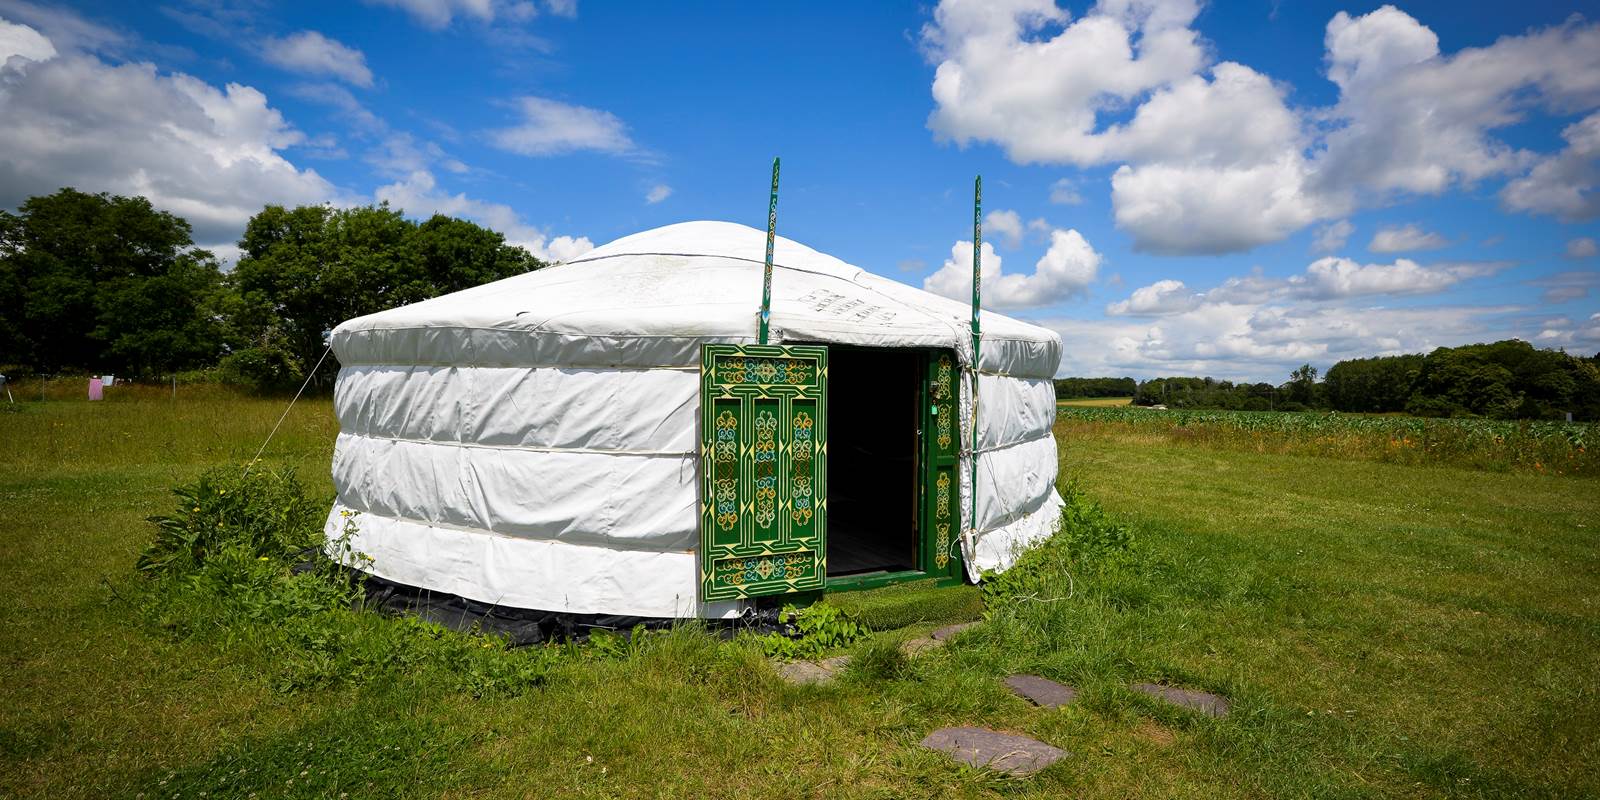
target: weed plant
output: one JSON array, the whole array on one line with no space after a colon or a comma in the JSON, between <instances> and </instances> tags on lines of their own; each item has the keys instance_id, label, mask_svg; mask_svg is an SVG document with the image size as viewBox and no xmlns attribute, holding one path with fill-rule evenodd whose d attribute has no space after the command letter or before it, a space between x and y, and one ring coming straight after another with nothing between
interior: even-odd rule
<instances>
[{"instance_id":1,"label":"weed plant","mask_svg":"<svg viewBox=\"0 0 1600 800\"><path fill-rule=\"evenodd\" d=\"M147 581L140 587L139 606L146 622L178 638L204 640L224 650L247 649L278 667L268 678L275 689L288 692L400 680L427 681L476 696L518 694L544 684L560 648L511 649L503 638L455 632L412 616L383 617L364 608L363 574L345 565L361 566L366 559L353 545L359 530L359 516L347 510L327 556L322 555L322 511L329 503L308 496L291 470L223 468L209 471L172 491L178 502L173 512L152 517L158 533L137 562ZM295 569L308 562L312 569Z\"/></svg>"}]
</instances>

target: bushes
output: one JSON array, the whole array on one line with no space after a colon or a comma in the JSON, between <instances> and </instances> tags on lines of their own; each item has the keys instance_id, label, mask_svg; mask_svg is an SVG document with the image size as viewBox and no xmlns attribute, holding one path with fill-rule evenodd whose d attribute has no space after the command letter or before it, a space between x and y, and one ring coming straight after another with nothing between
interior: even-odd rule
<instances>
[{"instance_id":1,"label":"bushes","mask_svg":"<svg viewBox=\"0 0 1600 800\"><path fill-rule=\"evenodd\" d=\"M157 527L156 538L137 560L140 571L171 573L192 572L204 566L210 558L224 553L281 561L297 553L317 547L322 537L322 519L328 504L308 498L293 469L276 472L258 468L247 473L237 468L225 468L204 473L195 481L172 490L179 502L173 513L149 518Z\"/></svg>"},{"instance_id":2,"label":"bushes","mask_svg":"<svg viewBox=\"0 0 1600 800\"><path fill-rule=\"evenodd\" d=\"M985 574L981 589L989 612L1030 601L1052 602L1065 593L1068 597L1078 587L1073 573L1086 569L1102 570L1122 564L1136 557L1134 537L1127 527L1111 522L1098 504L1089 498L1076 484L1068 483L1062 491L1064 502L1057 533L1022 554L1011 568L1000 574Z\"/></svg>"},{"instance_id":3,"label":"bushes","mask_svg":"<svg viewBox=\"0 0 1600 800\"><path fill-rule=\"evenodd\" d=\"M343 535L333 542L338 560L320 557L325 500L309 498L292 471L251 470L247 475L236 467L211 471L173 491L179 503L172 513L151 518L157 527L155 539L138 560L146 580L136 601L144 621L179 638L204 640L268 666L264 678L277 690L287 692L396 681L427 682L476 696L520 693L545 683L561 652L553 648L511 649L504 639L462 634L410 616L389 618L365 611L362 575L343 564L371 561L350 546L360 525L358 515L346 516ZM317 567L296 572L296 563L310 558Z\"/></svg>"},{"instance_id":4,"label":"bushes","mask_svg":"<svg viewBox=\"0 0 1600 800\"><path fill-rule=\"evenodd\" d=\"M849 645L870 635L867 627L842 610L825 602L818 602L805 607L785 606L779 616L779 622L785 627L782 631L760 637L761 646L767 656L786 660L815 658L830 649Z\"/></svg>"}]
</instances>

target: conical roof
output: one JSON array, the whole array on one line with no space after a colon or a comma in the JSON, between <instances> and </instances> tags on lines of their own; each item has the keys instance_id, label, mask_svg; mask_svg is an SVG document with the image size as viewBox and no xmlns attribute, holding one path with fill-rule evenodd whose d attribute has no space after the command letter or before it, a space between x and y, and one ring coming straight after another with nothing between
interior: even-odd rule
<instances>
[{"instance_id":1,"label":"conical roof","mask_svg":"<svg viewBox=\"0 0 1600 800\"><path fill-rule=\"evenodd\" d=\"M532 366L656 367L697 365L699 345L706 341L744 342L755 341L765 250L765 232L733 222L700 221L675 224L620 238L567 263L345 322L334 331L334 349L343 364L469 363ZM780 236L775 242L771 342L825 342L894 347L952 347L964 363L971 361L968 305L884 278ZM1060 339L1053 331L988 312L983 315L983 371L1037 378L1052 378L1060 360Z\"/></svg>"}]
</instances>

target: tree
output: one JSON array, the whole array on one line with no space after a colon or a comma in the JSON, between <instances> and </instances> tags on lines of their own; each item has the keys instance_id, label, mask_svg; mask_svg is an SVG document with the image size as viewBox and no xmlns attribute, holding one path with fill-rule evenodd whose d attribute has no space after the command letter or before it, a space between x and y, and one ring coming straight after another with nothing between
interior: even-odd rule
<instances>
[{"instance_id":1,"label":"tree","mask_svg":"<svg viewBox=\"0 0 1600 800\"><path fill-rule=\"evenodd\" d=\"M145 375L212 364L222 351L221 329L214 312L221 281L215 257L193 245L190 224L173 214L155 210L146 198L83 193L66 187L51 195L28 198L14 214L0 212L0 343L14 359L38 371L82 367Z\"/></svg>"},{"instance_id":2,"label":"tree","mask_svg":"<svg viewBox=\"0 0 1600 800\"><path fill-rule=\"evenodd\" d=\"M469 222L436 215L419 226L385 204L344 209L325 206L268 207L251 219L239 244L244 255L228 279L240 299L232 319L242 347L228 359L227 368L259 384L297 381L321 358L328 332L342 321L540 268L545 265L522 248L506 244L502 235Z\"/></svg>"}]
</instances>

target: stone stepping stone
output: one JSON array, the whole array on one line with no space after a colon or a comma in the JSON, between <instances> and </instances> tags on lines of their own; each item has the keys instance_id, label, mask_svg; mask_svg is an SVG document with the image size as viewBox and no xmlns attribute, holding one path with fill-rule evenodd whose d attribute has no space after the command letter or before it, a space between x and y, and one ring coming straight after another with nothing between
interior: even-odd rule
<instances>
[{"instance_id":1,"label":"stone stepping stone","mask_svg":"<svg viewBox=\"0 0 1600 800\"><path fill-rule=\"evenodd\" d=\"M776 669L780 677L789 683L796 685L814 685L829 682L834 676L834 671L818 663L806 661L795 661L779 664Z\"/></svg>"},{"instance_id":2,"label":"stone stepping stone","mask_svg":"<svg viewBox=\"0 0 1600 800\"><path fill-rule=\"evenodd\" d=\"M968 622L948 625L938 628L931 632L931 638L940 641L944 641L961 632L980 624L978 621Z\"/></svg>"},{"instance_id":3,"label":"stone stepping stone","mask_svg":"<svg viewBox=\"0 0 1600 800\"><path fill-rule=\"evenodd\" d=\"M900 648L907 656L914 656L924 651L937 648L943 646L944 642L926 637L919 637L902 642Z\"/></svg>"},{"instance_id":4,"label":"stone stepping stone","mask_svg":"<svg viewBox=\"0 0 1600 800\"><path fill-rule=\"evenodd\" d=\"M816 662L806 661L795 661L776 664L776 669L781 678L793 685L813 685L827 683L847 667L851 659L849 655L840 655Z\"/></svg>"},{"instance_id":5,"label":"stone stepping stone","mask_svg":"<svg viewBox=\"0 0 1600 800\"><path fill-rule=\"evenodd\" d=\"M1073 703L1077 696L1077 690L1073 687L1061 684L1036 675L1013 675L1005 678L1005 684L1015 693L1044 708L1055 708Z\"/></svg>"},{"instance_id":6,"label":"stone stepping stone","mask_svg":"<svg viewBox=\"0 0 1600 800\"><path fill-rule=\"evenodd\" d=\"M1230 710L1230 703L1226 698L1207 692L1157 684L1142 683L1131 686L1133 690L1147 695L1216 718L1226 717Z\"/></svg>"},{"instance_id":7,"label":"stone stepping stone","mask_svg":"<svg viewBox=\"0 0 1600 800\"><path fill-rule=\"evenodd\" d=\"M943 753L960 762L977 767L984 767L1018 777L1028 776L1067 756L1066 752L1047 744L1027 737L974 727L954 727L935 730L921 742L922 746Z\"/></svg>"}]
</instances>

